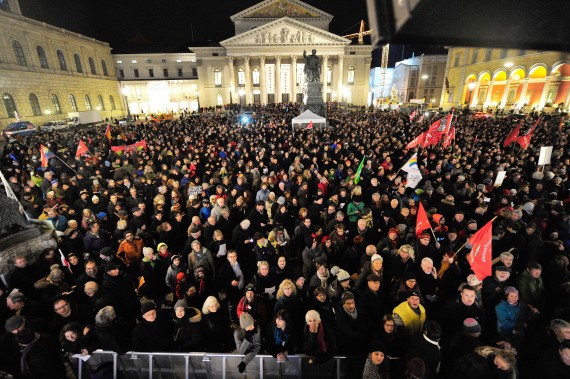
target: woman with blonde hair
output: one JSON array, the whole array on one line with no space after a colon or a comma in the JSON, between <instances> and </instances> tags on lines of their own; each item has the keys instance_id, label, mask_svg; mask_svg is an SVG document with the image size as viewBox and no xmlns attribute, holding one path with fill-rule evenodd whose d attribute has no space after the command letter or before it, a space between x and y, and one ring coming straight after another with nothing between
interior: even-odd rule
<instances>
[{"instance_id":1,"label":"woman with blonde hair","mask_svg":"<svg viewBox=\"0 0 570 379\"><path fill-rule=\"evenodd\" d=\"M215 296L210 296L206 298L202 307L202 333L204 344L204 348L206 352L227 352L231 351L235 348L235 344L232 331L230 325L229 315L227 311L225 312L219 309L222 307Z\"/></svg>"},{"instance_id":2,"label":"woman with blonde hair","mask_svg":"<svg viewBox=\"0 0 570 379\"><path fill-rule=\"evenodd\" d=\"M274 317L280 310L285 309L291 317L291 322L298 328L303 325L303 314L305 313L305 309L300 298L297 293L297 288L295 284L292 280L286 279L281 282L277 291L275 308L273 310Z\"/></svg>"},{"instance_id":3,"label":"woman with blonde hair","mask_svg":"<svg viewBox=\"0 0 570 379\"><path fill-rule=\"evenodd\" d=\"M405 273L414 271L415 267L415 254L414 249L410 244L405 244L400 247L397 251L396 255L394 258L393 272L394 272L392 281L397 285L400 283Z\"/></svg>"}]
</instances>

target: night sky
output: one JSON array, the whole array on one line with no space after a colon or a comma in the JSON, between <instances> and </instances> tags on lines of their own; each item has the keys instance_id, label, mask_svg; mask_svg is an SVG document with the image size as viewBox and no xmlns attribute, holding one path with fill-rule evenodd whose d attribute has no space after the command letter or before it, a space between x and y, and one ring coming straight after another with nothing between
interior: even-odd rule
<instances>
[{"instance_id":1,"label":"night sky","mask_svg":"<svg viewBox=\"0 0 570 379\"><path fill-rule=\"evenodd\" d=\"M20 6L25 16L92 37L110 43L111 47L120 47L136 36L143 36L154 42L171 42L204 43L208 41L219 42L234 35L234 28L230 16L260 2L259 0L76 0L20 0ZM360 19L367 21L366 4L364 0L308 0L304 2L335 16L330 25L330 32L341 35L358 32ZM424 52L443 53L442 47L436 47L406 46L403 50L401 46L391 45L389 66L393 66L396 61ZM378 54L374 54L373 66L379 65Z\"/></svg>"}]
</instances>

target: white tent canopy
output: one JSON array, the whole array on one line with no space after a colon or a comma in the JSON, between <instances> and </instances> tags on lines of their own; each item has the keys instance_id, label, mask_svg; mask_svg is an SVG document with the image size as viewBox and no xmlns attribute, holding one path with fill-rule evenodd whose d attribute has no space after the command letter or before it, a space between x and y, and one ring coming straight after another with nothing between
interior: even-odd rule
<instances>
[{"instance_id":1,"label":"white tent canopy","mask_svg":"<svg viewBox=\"0 0 570 379\"><path fill-rule=\"evenodd\" d=\"M320 116L314 113L309 110L307 110L292 120L292 127L302 128L306 128L306 127L312 120L313 124L313 127L317 128L322 128L326 127L326 118Z\"/></svg>"}]
</instances>

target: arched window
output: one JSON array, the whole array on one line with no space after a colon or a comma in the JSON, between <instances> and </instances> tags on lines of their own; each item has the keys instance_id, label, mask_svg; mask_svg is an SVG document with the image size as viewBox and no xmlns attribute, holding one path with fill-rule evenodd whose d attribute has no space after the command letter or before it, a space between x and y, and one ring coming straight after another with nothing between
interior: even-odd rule
<instances>
[{"instance_id":1,"label":"arched window","mask_svg":"<svg viewBox=\"0 0 570 379\"><path fill-rule=\"evenodd\" d=\"M86 110L92 110L91 106L91 102L89 96L89 95L86 94L85 97L85 102Z\"/></svg>"},{"instance_id":2,"label":"arched window","mask_svg":"<svg viewBox=\"0 0 570 379\"><path fill-rule=\"evenodd\" d=\"M57 52L56 52L60 68L60 70L65 71L67 71L67 67L64 55L62 51L61 50L57 50Z\"/></svg>"},{"instance_id":3,"label":"arched window","mask_svg":"<svg viewBox=\"0 0 570 379\"><path fill-rule=\"evenodd\" d=\"M98 95L98 104L99 110L103 110L104 112L105 108L103 99L101 95Z\"/></svg>"},{"instance_id":4,"label":"arched window","mask_svg":"<svg viewBox=\"0 0 570 379\"><path fill-rule=\"evenodd\" d=\"M353 66L349 66L348 69L347 83L350 85L354 85L355 71L355 67Z\"/></svg>"},{"instance_id":5,"label":"arched window","mask_svg":"<svg viewBox=\"0 0 570 379\"><path fill-rule=\"evenodd\" d=\"M15 112L17 112L16 106L12 96L8 93L4 93L3 98L4 106L6 110L7 118L14 118L15 116Z\"/></svg>"},{"instance_id":6,"label":"arched window","mask_svg":"<svg viewBox=\"0 0 570 379\"><path fill-rule=\"evenodd\" d=\"M50 68L49 67L45 51L42 47L38 45L36 48L37 53L40 64L41 67L46 69Z\"/></svg>"},{"instance_id":7,"label":"arched window","mask_svg":"<svg viewBox=\"0 0 570 379\"><path fill-rule=\"evenodd\" d=\"M213 71L214 71L214 78L215 86L217 87L221 87L222 83L222 74L221 69L216 67Z\"/></svg>"},{"instance_id":8,"label":"arched window","mask_svg":"<svg viewBox=\"0 0 570 379\"><path fill-rule=\"evenodd\" d=\"M89 57L88 61L89 63L90 71L92 75L97 75L95 64L93 58Z\"/></svg>"},{"instance_id":9,"label":"arched window","mask_svg":"<svg viewBox=\"0 0 570 379\"><path fill-rule=\"evenodd\" d=\"M114 99L112 95L110 95L109 98L111 106L111 110L116 110L116 107Z\"/></svg>"},{"instance_id":10,"label":"arched window","mask_svg":"<svg viewBox=\"0 0 570 379\"><path fill-rule=\"evenodd\" d=\"M25 56L23 49L21 45L18 41L14 40L12 46L13 44L13 48L16 59L16 61L19 65L26 66L27 64Z\"/></svg>"},{"instance_id":11,"label":"arched window","mask_svg":"<svg viewBox=\"0 0 570 379\"><path fill-rule=\"evenodd\" d=\"M239 68L238 69L238 86L240 87L244 87L245 85L245 73L243 68L241 67Z\"/></svg>"},{"instance_id":12,"label":"arched window","mask_svg":"<svg viewBox=\"0 0 570 379\"><path fill-rule=\"evenodd\" d=\"M103 73L104 76L108 76L108 72L106 62L103 60L101 60L101 64Z\"/></svg>"},{"instance_id":13,"label":"arched window","mask_svg":"<svg viewBox=\"0 0 570 379\"><path fill-rule=\"evenodd\" d=\"M77 73L83 73L82 65L81 60L78 54L74 54L74 59Z\"/></svg>"},{"instance_id":14,"label":"arched window","mask_svg":"<svg viewBox=\"0 0 570 379\"><path fill-rule=\"evenodd\" d=\"M58 97L54 94L53 93L50 97L54 114L60 114L62 113Z\"/></svg>"},{"instance_id":15,"label":"arched window","mask_svg":"<svg viewBox=\"0 0 570 379\"><path fill-rule=\"evenodd\" d=\"M253 86L258 87L259 87L260 83L260 74L259 69L258 67L254 67L252 70L252 78Z\"/></svg>"},{"instance_id":16,"label":"arched window","mask_svg":"<svg viewBox=\"0 0 570 379\"><path fill-rule=\"evenodd\" d=\"M42 114L41 108L39 102L39 101L36 95L32 93L30 93L29 96L29 100L32 111L34 116L41 116Z\"/></svg>"},{"instance_id":17,"label":"arched window","mask_svg":"<svg viewBox=\"0 0 570 379\"><path fill-rule=\"evenodd\" d=\"M78 112L78 108L77 105L76 100L73 94L69 94L69 100L71 108L73 112Z\"/></svg>"}]
</instances>

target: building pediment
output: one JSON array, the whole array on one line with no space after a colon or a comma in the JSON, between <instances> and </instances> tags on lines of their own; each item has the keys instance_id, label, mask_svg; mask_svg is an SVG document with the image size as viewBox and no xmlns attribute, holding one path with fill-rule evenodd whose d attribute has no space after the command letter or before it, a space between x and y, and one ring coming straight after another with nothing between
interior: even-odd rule
<instances>
[{"instance_id":1,"label":"building pediment","mask_svg":"<svg viewBox=\"0 0 570 379\"><path fill-rule=\"evenodd\" d=\"M352 41L296 20L284 17L225 40L219 43L224 47L251 46L277 46L300 45L331 45L342 46L349 45Z\"/></svg>"},{"instance_id":2,"label":"building pediment","mask_svg":"<svg viewBox=\"0 0 570 379\"><path fill-rule=\"evenodd\" d=\"M230 17L232 21L247 19L275 19L283 17L298 18L311 18L324 19L329 21L332 20L333 16L301 1L295 0L266 0L262 2L246 9Z\"/></svg>"}]
</instances>

